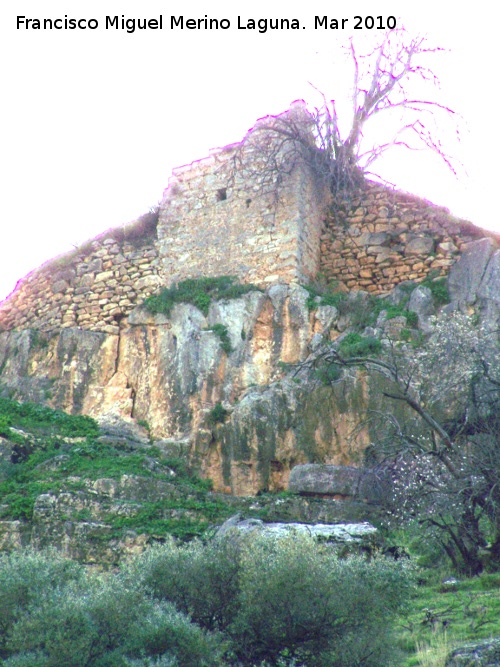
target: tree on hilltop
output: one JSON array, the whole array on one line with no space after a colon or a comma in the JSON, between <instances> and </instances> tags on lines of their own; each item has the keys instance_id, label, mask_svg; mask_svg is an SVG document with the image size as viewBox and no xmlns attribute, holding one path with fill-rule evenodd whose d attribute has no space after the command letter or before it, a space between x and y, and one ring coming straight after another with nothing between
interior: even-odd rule
<instances>
[{"instance_id":1,"label":"tree on hilltop","mask_svg":"<svg viewBox=\"0 0 500 667\"><path fill-rule=\"evenodd\" d=\"M294 103L289 111L278 116L261 119L248 133L242 143L242 152L249 148L257 154L260 160L259 173L263 193L278 191L284 175L291 173L299 161L308 164L320 183L326 185L333 194L348 192L362 182L365 175L376 175L371 171L373 163L392 148L401 147L411 150L429 149L437 154L455 174L453 161L444 148L434 125L439 116L454 117L455 111L430 97L429 87L439 85L437 76L426 63L429 57L443 50L429 45L424 37L411 37L403 27L385 32L375 48L365 54L359 54L352 37L348 49L349 60L353 69L353 86L351 96L351 117L347 131L343 131L335 100L320 92L322 103L313 109L307 109L305 103ZM366 145L365 128L382 115L387 118L390 112L394 116L394 132L387 141ZM412 95L413 86L418 83L424 89L425 95ZM235 157L236 162L242 158L238 152Z\"/></svg>"}]
</instances>

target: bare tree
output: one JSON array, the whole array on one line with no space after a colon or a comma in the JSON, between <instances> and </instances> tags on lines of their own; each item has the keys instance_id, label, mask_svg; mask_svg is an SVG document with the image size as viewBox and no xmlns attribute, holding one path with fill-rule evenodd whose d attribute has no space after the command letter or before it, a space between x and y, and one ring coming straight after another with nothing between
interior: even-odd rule
<instances>
[{"instance_id":1,"label":"bare tree","mask_svg":"<svg viewBox=\"0 0 500 667\"><path fill-rule=\"evenodd\" d=\"M496 333L476 325L466 315L456 314L436 320L434 332L424 346L414 352L396 343L392 344L383 356L345 355L337 345L328 345L305 364L314 368L365 369L369 374L383 376L385 381L372 383L388 401L402 402L408 407L406 420L397 419L387 404L387 410L372 417L377 422L371 430L373 436L372 449L378 470L392 479L392 492L384 501L390 522L416 521L438 541L456 568L470 575L476 574L487 568L500 571L500 374L500 357ZM338 383L339 373L329 373Z\"/></svg>"},{"instance_id":2,"label":"bare tree","mask_svg":"<svg viewBox=\"0 0 500 667\"><path fill-rule=\"evenodd\" d=\"M438 79L426 62L433 55L443 49L430 47L424 37L412 37L403 28L387 31L379 43L370 53L359 55L352 39L349 48L350 61L353 68L352 115L347 133L342 133L336 102L320 92L322 104L307 111L305 104L292 106L290 111L275 117L264 118L251 129L243 141L241 151L235 155L235 167L241 166L242 154L249 149L260 157L259 169L263 193L277 192L285 175L292 172L298 161L306 163L312 170L318 182L325 185L335 196L347 194L362 182L365 175L376 176L372 171L372 164L390 149L398 146L413 150L424 148L432 150L455 172L452 160L443 146L433 124L438 115L445 115L447 120L456 114L452 109L432 99L429 88L438 86ZM394 121L394 133L387 141L366 146L365 129L376 117L399 113ZM422 88L422 83L427 97L413 96L411 90Z\"/></svg>"}]
</instances>

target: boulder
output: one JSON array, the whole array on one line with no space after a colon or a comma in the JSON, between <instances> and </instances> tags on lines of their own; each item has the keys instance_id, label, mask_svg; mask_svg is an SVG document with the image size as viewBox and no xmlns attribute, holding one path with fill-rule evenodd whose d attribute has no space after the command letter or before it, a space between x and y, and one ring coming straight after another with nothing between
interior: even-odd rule
<instances>
[{"instance_id":1,"label":"boulder","mask_svg":"<svg viewBox=\"0 0 500 667\"><path fill-rule=\"evenodd\" d=\"M405 303L408 298L408 293L411 287L415 287L415 282L408 280L409 281L404 281L398 284L384 299L386 303L398 306Z\"/></svg>"},{"instance_id":2,"label":"boulder","mask_svg":"<svg viewBox=\"0 0 500 667\"><path fill-rule=\"evenodd\" d=\"M367 503L376 503L388 493L387 480L382 479L371 470L364 468L359 468L348 466L313 464L296 465L291 471L289 481L289 491L303 495L329 496L340 499L355 499Z\"/></svg>"},{"instance_id":3,"label":"boulder","mask_svg":"<svg viewBox=\"0 0 500 667\"><path fill-rule=\"evenodd\" d=\"M357 495L361 480L366 471L362 469L349 466L345 466L310 464L296 466L291 470L288 489L293 493L353 497Z\"/></svg>"},{"instance_id":4,"label":"boulder","mask_svg":"<svg viewBox=\"0 0 500 667\"><path fill-rule=\"evenodd\" d=\"M418 237L409 241L405 249L405 255L424 255L428 256L430 254L434 251L434 239L430 237Z\"/></svg>"},{"instance_id":5,"label":"boulder","mask_svg":"<svg viewBox=\"0 0 500 667\"><path fill-rule=\"evenodd\" d=\"M100 436L97 438L98 442L115 446L124 446L133 449L150 446L149 436L145 428L140 426L134 421L130 419L125 419L113 414L107 414L97 418L100 430Z\"/></svg>"},{"instance_id":6,"label":"boulder","mask_svg":"<svg viewBox=\"0 0 500 667\"><path fill-rule=\"evenodd\" d=\"M453 651L447 660L446 667L496 667L500 666L500 638L493 638L488 640L484 640L479 642L466 644Z\"/></svg>"},{"instance_id":7,"label":"boulder","mask_svg":"<svg viewBox=\"0 0 500 667\"><path fill-rule=\"evenodd\" d=\"M243 519L238 513L221 525L216 534L217 539L232 534L254 534L272 537L287 537L291 535L300 535L310 536L316 539L344 545L349 544L361 544L373 538L377 533L377 529L368 522L356 523L322 524L288 523L265 523L259 519Z\"/></svg>"},{"instance_id":8,"label":"boulder","mask_svg":"<svg viewBox=\"0 0 500 667\"><path fill-rule=\"evenodd\" d=\"M435 315L435 308L431 291L428 287L419 285L412 293L408 305L408 311L417 313L419 329L425 333L430 333L432 330L432 326L430 322L430 318Z\"/></svg>"},{"instance_id":9,"label":"boulder","mask_svg":"<svg viewBox=\"0 0 500 667\"><path fill-rule=\"evenodd\" d=\"M500 250L496 250L490 257L489 261L485 269L484 274L477 290L477 296L482 313L482 320L490 330L497 330L500 317Z\"/></svg>"},{"instance_id":10,"label":"boulder","mask_svg":"<svg viewBox=\"0 0 500 667\"><path fill-rule=\"evenodd\" d=\"M485 284L483 280L487 266L491 258L497 247L496 242L490 238L484 238L470 244L460 258L451 268L448 280L448 286L451 303L456 305L463 304L475 304L478 290L481 283Z\"/></svg>"}]
</instances>

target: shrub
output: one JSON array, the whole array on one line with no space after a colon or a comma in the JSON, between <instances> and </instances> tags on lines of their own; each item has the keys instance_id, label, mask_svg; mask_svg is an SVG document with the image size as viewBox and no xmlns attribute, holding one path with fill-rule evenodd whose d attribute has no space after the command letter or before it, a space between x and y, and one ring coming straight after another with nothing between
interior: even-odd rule
<instances>
[{"instance_id":1,"label":"shrub","mask_svg":"<svg viewBox=\"0 0 500 667\"><path fill-rule=\"evenodd\" d=\"M315 376L323 385L327 386L334 382L338 381L342 376L342 371L341 367L335 364L326 364L319 368L315 369Z\"/></svg>"},{"instance_id":2,"label":"shrub","mask_svg":"<svg viewBox=\"0 0 500 667\"><path fill-rule=\"evenodd\" d=\"M16 654L13 656L2 662L2 667L49 667L49 664L47 656L40 652L27 652L29 653Z\"/></svg>"},{"instance_id":3,"label":"shrub","mask_svg":"<svg viewBox=\"0 0 500 667\"><path fill-rule=\"evenodd\" d=\"M28 609L36 604L52 591L62 587L71 581L79 581L83 576L83 568L79 565L61 557L54 551L35 552L34 550L26 550L21 552L14 552L10 555L4 554L0 556L0 658L8 655L6 648L7 637L14 626Z\"/></svg>"},{"instance_id":4,"label":"shrub","mask_svg":"<svg viewBox=\"0 0 500 667\"><path fill-rule=\"evenodd\" d=\"M169 601L206 629L223 631L230 645L230 652L241 664L249 667L266 660L271 664L296 664L294 658L312 667L365 665L371 667L391 664L391 622L411 590L411 580L404 564L383 559L370 562L357 558L340 561L328 545L321 545L310 539L298 536L283 538L257 538L252 534L245 536L228 535L203 545L200 541L180 546L172 542L143 554L131 565L131 576L142 581L158 600Z\"/></svg>"},{"instance_id":5,"label":"shrub","mask_svg":"<svg viewBox=\"0 0 500 667\"><path fill-rule=\"evenodd\" d=\"M406 318L407 322L407 324L411 327L416 327L418 324L418 314L412 311L410 311L408 312L403 313Z\"/></svg>"},{"instance_id":6,"label":"shrub","mask_svg":"<svg viewBox=\"0 0 500 667\"><path fill-rule=\"evenodd\" d=\"M11 422L10 418L8 416L4 415L0 415L0 436L6 437L7 438L10 436L11 432L10 426Z\"/></svg>"},{"instance_id":7,"label":"shrub","mask_svg":"<svg viewBox=\"0 0 500 667\"><path fill-rule=\"evenodd\" d=\"M208 316L209 305L213 300L226 299L235 299L251 291L260 290L252 284L244 285L237 283L235 276L221 276L185 280L172 287L163 289L160 293L151 296L144 301L144 306L149 312L169 314L176 303L191 303Z\"/></svg>"},{"instance_id":8,"label":"shrub","mask_svg":"<svg viewBox=\"0 0 500 667\"><path fill-rule=\"evenodd\" d=\"M159 663L148 663L160 666L168 660L177 667L215 667L220 664L221 657L224 650L224 643L219 635L210 633L191 622L185 614L181 613L170 603L156 604L138 626L133 639L136 645L136 653L144 653L162 659Z\"/></svg>"},{"instance_id":9,"label":"shrub","mask_svg":"<svg viewBox=\"0 0 500 667\"><path fill-rule=\"evenodd\" d=\"M174 608L172 604L154 601L140 584L140 580L130 576L130 570L111 575L89 573L85 568L59 556L54 552L37 553L29 550L0 558L0 655L10 667L124 667L131 665L146 667L218 667L225 645L219 635L204 630L192 623L188 617Z\"/></svg>"},{"instance_id":10,"label":"shrub","mask_svg":"<svg viewBox=\"0 0 500 667\"><path fill-rule=\"evenodd\" d=\"M64 437L94 437L98 435L99 429L96 421L90 417L82 415L70 415L60 410L55 410L32 402L21 403L17 401L0 397L0 415L9 418L11 423L22 428L26 427L38 431L42 431L46 434L57 431L58 435Z\"/></svg>"},{"instance_id":11,"label":"shrub","mask_svg":"<svg viewBox=\"0 0 500 667\"><path fill-rule=\"evenodd\" d=\"M230 354L233 350L230 339L227 327L221 323L217 323L208 329L208 330L213 332L219 337L221 349L227 354Z\"/></svg>"},{"instance_id":12,"label":"shrub","mask_svg":"<svg viewBox=\"0 0 500 667\"><path fill-rule=\"evenodd\" d=\"M429 288L431 292L435 302L437 306L449 304L450 298L448 289L447 278L443 277L437 278L432 278L430 274L421 284Z\"/></svg>"},{"instance_id":13,"label":"shrub","mask_svg":"<svg viewBox=\"0 0 500 667\"><path fill-rule=\"evenodd\" d=\"M208 418L208 422L213 425L224 422L229 413L222 405L221 403L217 403L214 407L210 412Z\"/></svg>"},{"instance_id":14,"label":"shrub","mask_svg":"<svg viewBox=\"0 0 500 667\"><path fill-rule=\"evenodd\" d=\"M231 623L235 613L240 571L240 550L238 544L230 540L215 540L205 545L196 540L187 544L178 545L173 541L149 550L137 560L133 567L145 586L151 591L155 598L172 602L181 611L189 615L197 623L210 630L225 630Z\"/></svg>"},{"instance_id":15,"label":"shrub","mask_svg":"<svg viewBox=\"0 0 500 667\"><path fill-rule=\"evenodd\" d=\"M382 347L380 340L371 336L363 337L359 334L354 332L349 332L342 340L339 345L339 349L342 354L347 357L363 356L367 356L380 354Z\"/></svg>"},{"instance_id":16,"label":"shrub","mask_svg":"<svg viewBox=\"0 0 500 667\"><path fill-rule=\"evenodd\" d=\"M310 312L320 306L328 305L339 308L345 303L348 297L347 293L341 292L326 292L322 290L321 291L311 286L303 286L309 292L309 296L307 300L307 306ZM317 299L319 296L319 302Z\"/></svg>"},{"instance_id":17,"label":"shrub","mask_svg":"<svg viewBox=\"0 0 500 667\"><path fill-rule=\"evenodd\" d=\"M254 541L243 553L238 614L230 629L238 656L247 664L260 660L276 661L284 650L311 667L351 667L358 665L378 667L391 664L391 622L410 591L410 581L402 565L382 559L369 562L358 557L340 561L327 545L319 545L310 538L293 536L285 539L261 539Z\"/></svg>"},{"instance_id":18,"label":"shrub","mask_svg":"<svg viewBox=\"0 0 500 667\"><path fill-rule=\"evenodd\" d=\"M50 592L35 608L31 609L20 618L14 627L9 640L9 647L17 653L40 651L47 657L47 666L55 667L119 666L117 654L121 652L135 626L147 613L150 605L140 591L123 587L117 578L92 577L88 576L84 585L67 586Z\"/></svg>"}]
</instances>

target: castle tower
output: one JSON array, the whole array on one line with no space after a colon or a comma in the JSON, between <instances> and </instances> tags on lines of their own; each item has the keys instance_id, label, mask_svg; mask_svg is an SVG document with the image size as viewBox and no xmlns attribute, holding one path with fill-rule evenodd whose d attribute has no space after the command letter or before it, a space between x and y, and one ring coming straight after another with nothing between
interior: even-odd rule
<instances>
[{"instance_id":1,"label":"castle tower","mask_svg":"<svg viewBox=\"0 0 500 667\"><path fill-rule=\"evenodd\" d=\"M309 141L311 118L301 103L294 103L290 110L279 116L260 119L241 143L213 150L208 158L174 170L162 202L158 230L158 243L163 281L168 284L190 277L228 275L236 275L241 281L264 285L279 282L307 283L314 279L319 269L323 200L310 168L300 157L300 151L294 150L290 140L284 140L279 128L292 125Z\"/></svg>"}]
</instances>

